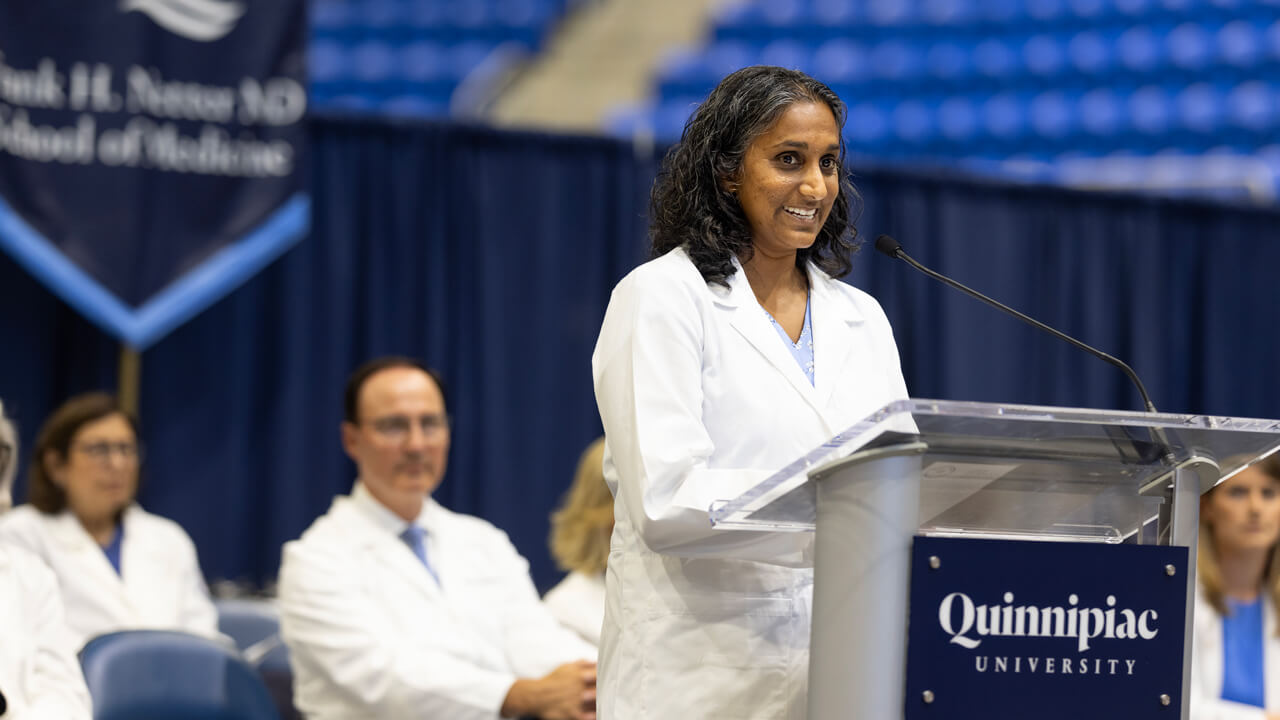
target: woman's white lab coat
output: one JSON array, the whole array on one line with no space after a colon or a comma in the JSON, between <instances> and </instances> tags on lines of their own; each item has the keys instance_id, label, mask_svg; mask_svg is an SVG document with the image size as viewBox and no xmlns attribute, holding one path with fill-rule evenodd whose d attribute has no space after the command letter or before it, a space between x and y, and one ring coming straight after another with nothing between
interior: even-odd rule
<instances>
[{"instance_id":1,"label":"woman's white lab coat","mask_svg":"<svg viewBox=\"0 0 1280 720\"><path fill-rule=\"evenodd\" d=\"M1222 699L1224 660L1222 617L1208 601L1201 589L1196 592L1191 678L1191 720L1263 720L1267 713L1261 708ZM1280 712L1280 639L1277 635L1276 608L1264 594L1263 634L1265 687L1264 696L1267 708L1274 712Z\"/></svg>"},{"instance_id":2,"label":"woman's white lab coat","mask_svg":"<svg viewBox=\"0 0 1280 720\"><path fill-rule=\"evenodd\" d=\"M66 626L54 576L37 558L18 548L0 546L0 690L5 696L7 707L4 717L25 720L89 720L91 713L90 699L75 651L78 647Z\"/></svg>"},{"instance_id":3,"label":"woman's white lab coat","mask_svg":"<svg viewBox=\"0 0 1280 720\"><path fill-rule=\"evenodd\" d=\"M96 635L126 629L174 629L218 639L216 610L208 596L192 541L176 522L148 513L134 504L124 511L121 556L122 574L117 574L102 549L68 510L49 516L26 504L0 516L0 541L17 545L40 557L56 574L69 627L76 634L77 648Z\"/></svg>"},{"instance_id":4,"label":"woman's white lab coat","mask_svg":"<svg viewBox=\"0 0 1280 720\"><path fill-rule=\"evenodd\" d=\"M816 376L812 387L757 301L739 265L727 288L707 284L680 248L637 268L615 287L593 357L594 386L606 436L605 477L615 495L615 524L607 572L607 601L600 656L599 712L602 720L641 718L804 718L812 588L812 535L713 530L706 511L712 500L730 498L906 392L896 347L887 318L872 297L809 267L809 279Z\"/></svg>"}]
</instances>

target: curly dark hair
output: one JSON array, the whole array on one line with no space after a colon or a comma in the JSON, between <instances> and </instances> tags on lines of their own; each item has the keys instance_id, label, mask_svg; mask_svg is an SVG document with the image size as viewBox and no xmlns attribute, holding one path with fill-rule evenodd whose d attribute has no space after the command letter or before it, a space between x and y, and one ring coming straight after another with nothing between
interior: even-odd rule
<instances>
[{"instance_id":1,"label":"curly dark hair","mask_svg":"<svg viewBox=\"0 0 1280 720\"><path fill-rule=\"evenodd\" d=\"M751 229L736 196L725 188L725 181L737 176L750 143L773 126L787 108L796 103L826 103L842 130L846 115L845 105L829 87L802 72L771 66L752 66L737 71L724 78L686 123L681 139L666 155L652 190L650 201L651 256L657 257L683 245L706 282L727 285L727 278L735 272L732 257L747 261L753 252ZM854 221L861 209L861 198L850 181L841 137L838 198L812 246L797 251L796 264L802 269L809 260L831 277L841 277L851 270L851 256L858 244Z\"/></svg>"}]
</instances>

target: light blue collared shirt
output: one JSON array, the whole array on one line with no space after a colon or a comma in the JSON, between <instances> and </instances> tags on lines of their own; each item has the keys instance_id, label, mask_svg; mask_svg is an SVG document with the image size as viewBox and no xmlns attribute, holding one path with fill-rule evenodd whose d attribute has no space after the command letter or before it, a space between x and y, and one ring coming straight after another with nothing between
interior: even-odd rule
<instances>
[{"instance_id":1,"label":"light blue collared shirt","mask_svg":"<svg viewBox=\"0 0 1280 720\"><path fill-rule=\"evenodd\" d=\"M806 298L806 304L802 331L798 339L794 342L773 316L765 309L765 313L792 355L797 362L812 386L815 381L815 361L810 306L811 292Z\"/></svg>"},{"instance_id":2,"label":"light blue collared shirt","mask_svg":"<svg viewBox=\"0 0 1280 720\"><path fill-rule=\"evenodd\" d=\"M377 500L361 482L357 482L351 494L351 501L381 528L400 539L425 567L433 579L440 585L440 577L430 562L428 552L430 532L424 521L430 502L429 498L424 498L423 505L414 523L408 523Z\"/></svg>"}]
</instances>

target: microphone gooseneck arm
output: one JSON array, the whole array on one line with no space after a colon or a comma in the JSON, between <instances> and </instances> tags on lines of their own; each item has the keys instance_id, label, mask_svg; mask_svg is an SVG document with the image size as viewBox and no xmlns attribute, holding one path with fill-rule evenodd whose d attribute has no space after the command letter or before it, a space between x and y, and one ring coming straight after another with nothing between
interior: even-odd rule
<instances>
[{"instance_id":1,"label":"microphone gooseneck arm","mask_svg":"<svg viewBox=\"0 0 1280 720\"><path fill-rule=\"evenodd\" d=\"M1122 370L1138 390L1148 412L1156 413L1157 409L1152 402L1145 387L1135 372L1129 365L1118 359L999 302L921 264L909 256L897 241L887 235L881 235L876 239L875 246L877 250L893 258L902 260L917 270L962 292L971 297L994 307L1060 339Z\"/></svg>"}]
</instances>

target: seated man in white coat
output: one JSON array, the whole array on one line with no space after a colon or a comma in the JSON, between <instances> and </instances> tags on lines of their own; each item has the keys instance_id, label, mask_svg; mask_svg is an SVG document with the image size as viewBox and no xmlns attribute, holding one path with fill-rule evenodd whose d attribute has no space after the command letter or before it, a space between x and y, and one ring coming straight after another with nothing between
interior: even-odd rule
<instances>
[{"instance_id":1,"label":"seated man in white coat","mask_svg":"<svg viewBox=\"0 0 1280 720\"><path fill-rule=\"evenodd\" d=\"M542 606L528 574L528 565L501 531L481 519L451 512L429 498L444 474L450 437L444 397L435 375L407 358L384 358L364 365L349 378L344 399L343 446L360 473L351 495L336 497L329 511L284 549L280 580L281 629L295 668L295 705L311 720L361 717L457 720L534 716L548 720L594 718L595 674L594 649L561 627Z\"/></svg>"}]
</instances>

